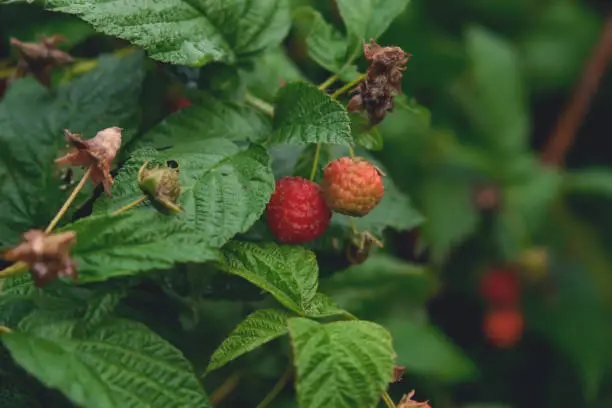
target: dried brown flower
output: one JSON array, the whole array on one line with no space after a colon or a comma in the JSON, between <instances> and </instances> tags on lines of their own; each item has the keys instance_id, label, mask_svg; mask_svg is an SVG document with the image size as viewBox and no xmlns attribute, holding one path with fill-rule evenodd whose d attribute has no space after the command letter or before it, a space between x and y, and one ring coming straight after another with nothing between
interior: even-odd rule
<instances>
[{"instance_id":1,"label":"dried brown flower","mask_svg":"<svg viewBox=\"0 0 612 408\"><path fill-rule=\"evenodd\" d=\"M31 74L44 86L50 87L51 81L51 72L52 68L65 64L74 62L74 58L64 51L57 49L57 45L65 40L62 36L54 35L54 36L41 38L39 43L29 42L23 42L14 38L10 39L11 45L19 49L20 56L15 73L11 79L21 78Z\"/></svg>"},{"instance_id":2,"label":"dried brown flower","mask_svg":"<svg viewBox=\"0 0 612 408\"><path fill-rule=\"evenodd\" d=\"M74 244L76 239L76 233L71 231L53 234L49 235L40 230L31 230L23 234L23 240L20 244L4 253L3 258L8 261L20 261L26 263L30 269L33 279L38 286L43 286L58 277L68 276L72 276L75 282L78 276L75 263L70 256L70 246Z\"/></svg>"},{"instance_id":3,"label":"dried brown flower","mask_svg":"<svg viewBox=\"0 0 612 408\"><path fill-rule=\"evenodd\" d=\"M423 402L420 402L412 400L412 398L415 392L416 391L412 390L408 394L404 395L396 407L397 408L431 408L428 403L427 401Z\"/></svg>"},{"instance_id":4,"label":"dried brown flower","mask_svg":"<svg viewBox=\"0 0 612 408\"><path fill-rule=\"evenodd\" d=\"M349 112L357 112L365 110L368 114L371 126L378 124L383 120L387 113L394 109L393 92L401 93L401 81L403 76L402 71L406 70L405 66L411 55L405 52L399 47L382 47L373 40L369 44L364 42L364 55L370 64L365 79L351 92L356 93L347 105Z\"/></svg>"},{"instance_id":5,"label":"dried brown flower","mask_svg":"<svg viewBox=\"0 0 612 408\"><path fill-rule=\"evenodd\" d=\"M138 184L141 190L152 199L158 202L168 209L177 212L181 211L179 206L176 204L181 192L181 187L179 179L179 170L168 167L157 167L150 169L145 168L150 162L146 161L139 170L138 175Z\"/></svg>"},{"instance_id":6,"label":"dried brown flower","mask_svg":"<svg viewBox=\"0 0 612 408\"><path fill-rule=\"evenodd\" d=\"M121 145L122 129L118 127L112 127L104 129L97 133L94 138L87 140L82 139L80 135L71 133L67 128L65 132L66 139L73 148L68 154L55 160L55 164L64 165L91 167L91 180L96 184L102 183L106 194L110 196L110 188L114 181L110 173L110 169L112 162L116 156Z\"/></svg>"}]
</instances>

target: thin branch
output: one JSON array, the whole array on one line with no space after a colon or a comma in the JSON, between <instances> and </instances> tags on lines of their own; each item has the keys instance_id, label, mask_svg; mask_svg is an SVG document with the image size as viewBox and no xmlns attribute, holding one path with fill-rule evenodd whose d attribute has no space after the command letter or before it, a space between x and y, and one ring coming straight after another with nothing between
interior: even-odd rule
<instances>
[{"instance_id":1,"label":"thin branch","mask_svg":"<svg viewBox=\"0 0 612 408\"><path fill-rule=\"evenodd\" d=\"M91 165L86 171L78 184L74 189L64 204L60 209L54 218L47 227L45 231L46 234L50 233L55 227L68 210L70 206L76 198L88 179L92 171Z\"/></svg>"},{"instance_id":2,"label":"thin branch","mask_svg":"<svg viewBox=\"0 0 612 408\"><path fill-rule=\"evenodd\" d=\"M290 364L283 375L278 381L270 392L266 396L257 406L256 408L264 408L268 406L278 395L282 390L291 378L293 373L293 368Z\"/></svg>"},{"instance_id":3,"label":"thin branch","mask_svg":"<svg viewBox=\"0 0 612 408\"><path fill-rule=\"evenodd\" d=\"M581 78L575 89L571 99L558 121L542 153L541 160L546 164L559 166L563 165L566 156L574 141L575 137L603 75L612 57L612 12L607 18L599 40L586 64Z\"/></svg>"},{"instance_id":4,"label":"thin branch","mask_svg":"<svg viewBox=\"0 0 612 408\"><path fill-rule=\"evenodd\" d=\"M209 399L211 405L215 406L219 404L223 400L228 397L237 386L240 380L241 376L241 372L235 372L219 386L219 388L213 392Z\"/></svg>"}]
</instances>

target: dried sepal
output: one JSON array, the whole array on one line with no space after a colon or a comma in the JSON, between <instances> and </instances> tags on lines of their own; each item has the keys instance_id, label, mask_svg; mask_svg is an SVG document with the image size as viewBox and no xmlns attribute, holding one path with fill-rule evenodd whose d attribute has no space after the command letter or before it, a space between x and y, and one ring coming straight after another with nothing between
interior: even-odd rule
<instances>
[{"instance_id":1,"label":"dried sepal","mask_svg":"<svg viewBox=\"0 0 612 408\"><path fill-rule=\"evenodd\" d=\"M30 74L34 76L43 86L50 87L51 81L51 72L52 68L62 65L74 62L74 58L67 53L58 49L57 45L65 40L63 36L56 35L48 37L42 37L38 43L32 42L23 42L15 38L10 39L11 45L19 50L20 56L15 72L11 80L24 77Z\"/></svg>"},{"instance_id":2,"label":"dried sepal","mask_svg":"<svg viewBox=\"0 0 612 408\"><path fill-rule=\"evenodd\" d=\"M58 277L71 276L76 281L78 277L75 263L70 256L70 248L75 242L77 233L70 231L52 234L47 234L41 230L31 230L23 234L23 241L17 246L6 251L3 256L4 260L17 262L20 261L26 263L30 269L34 282L39 286L44 286L53 280Z\"/></svg>"},{"instance_id":3,"label":"dried sepal","mask_svg":"<svg viewBox=\"0 0 612 408\"><path fill-rule=\"evenodd\" d=\"M406 367L398 365L394 365L392 377L390 383L395 383L400 382L406 370Z\"/></svg>"},{"instance_id":4,"label":"dried sepal","mask_svg":"<svg viewBox=\"0 0 612 408\"><path fill-rule=\"evenodd\" d=\"M152 199L158 202L166 208L174 212L180 212L181 208L177 204L181 191L181 187L179 177L179 170L168 167L157 166L151 169L147 169L148 161L146 161L139 170L137 178L139 188L148 196Z\"/></svg>"},{"instance_id":5,"label":"dried sepal","mask_svg":"<svg viewBox=\"0 0 612 408\"><path fill-rule=\"evenodd\" d=\"M404 395L396 407L397 408L428 408L430 407L428 403L428 401L422 402L420 402L412 400L413 395L414 397L415 391L413 390L412 389L409 393Z\"/></svg>"},{"instance_id":6,"label":"dried sepal","mask_svg":"<svg viewBox=\"0 0 612 408\"><path fill-rule=\"evenodd\" d=\"M94 138L86 140L82 139L80 135L71 133L67 128L65 131L65 136L72 149L68 154L55 160L56 164L60 165L83 166L91 168L91 179L94 184L102 183L107 196L111 195L110 189L114 181L110 173L111 165L119 150L121 145L122 133L122 129L118 127L112 127L104 129L97 133Z\"/></svg>"},{"instance_id":7,"label":"dried sepal","mask_svg":"<svg viewBox=\"0 0 612 408\"><path fill-rule=\"evenodd\" d=\"M381 248L384 247L383 243L374 236L374 235L367 231L363 231L355 234L350 240L346 248L346 256L350 263L356 265L361 264L366 261L369 256L371 250L375 245Z\"/></svg>"},{"instance_id":8,"label":"dried sepal","mask_svg":"<svg viewBox=\"0 0 612 408\"><path fill-rule=\"evenodd\" d=\"M402 71L406 70L405 66L411 55L405 52L399 47L395 46L387 47L382 47L373 40L368 43L364 43L364 57L370 63L366 76L352 92L357 94L352 97L347 108L350 112L366 111L370 121L370 126L378 125L384 119L387 113L394 110L394 97L393 92L401 93L401 81L403 76Z\"/></svg>"}]
</instances>

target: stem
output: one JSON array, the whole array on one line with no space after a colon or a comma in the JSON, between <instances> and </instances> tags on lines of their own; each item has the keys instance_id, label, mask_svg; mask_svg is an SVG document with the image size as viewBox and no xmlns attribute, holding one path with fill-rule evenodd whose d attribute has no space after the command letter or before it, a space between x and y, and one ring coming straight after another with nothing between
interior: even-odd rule
<instances>
[{"instance_id":1,"label":"stem","mask_svg":"<svg viewBox=\"0 0 612 408\"><path fill-rule=\"evenodd\" d=\"M6 326L2 325L0 325L0 333L11 333L12 331L11 329Z\"/></svg>"},{"instance_id":2,"label":"stem","mask_svg":"<svg viewBox=\"0 0 612 408\"><path fill-rule=\"evenodd\" d=\"M209 398L211 405L215 406L228 396L236 387L240 379L241 375L239 372L233 374L220 385L218 389L214 391L212 395Z\"/></svg>"},{"instance_id":3,"label":"stem","mask_svg":"<svg viewBox=\"0 0 612 408\"><path fill-rule=\"evenodd\" d=\"M136 200L118 209L111 213L111 215L116 215L124 212L132 208L137 206L142 203L147 199L147 198L148 197L143 195Z\"/></svg>"},{"instance_id":4,"label":"stem","mask_svg":"<svg viewBox=\"0 0 612 408\"><path fill-rule=\"evenodd\" d=\"M99 63L98 59L81 59L72 66L70 71L71 75L78 74L82 74L91 70L95 68ZM9 78L12 76L15 71L15 68L0 68L0 79ZM136 49L131 47L127 47L118 50L112 53L115 56L125 56Z\"/></svg>"},{"instance_id":5,"label":"stem","mask_svg":"<svg viewBox=\"0 0 612 408\"><path fill-rule=\"evenodd\" d=\"M321 146L321 142L318 142L316 148L310 175L309 179L310 181L314 181L314 177L315 177L319 159L320 155Z\"/></svg>"},{"instance_id":6,"label":"stem","mask_svg":"<svg viewBox=\"0 0 612 408\"><path fill-rule=\"evenodd\" d=\"M388 408L396 408L396 406L395 404L387 392L386 391L382 393L382 398Z\"/></svg>"},{"instance_id":7,"label":"stem","mask_svg":"<svg viewBox=\"0 0 612 408\"><path fill-rule=\"evenodd\" d=\"M273 116L274 112L274 107L268 103L262 100L247 92L245 95L245 98L246 102L259 109L270 116Z\"/></svg>"},{"instance_id":8,"label":"stem","mask_svg":"<svg viewBox=\"0 0 612 408\"><path fill-rule=\"evenodd\" d=\"M353 148L352 146L348 146L349 154L349 155L351 158L355 157L355 153Z\"/></svg>"},{"instance_id":9,"label":"stem","mask_svg":"<svg viewBox=\"0 0 612 408\"><path fill-rule=\"evenodd\" d=\"M273 388L259 404L256 408L263 408L267 407L282 390L291 377L293 372L292 366L289 365L282 377L279 379Z\"/></svg>"},{"instance_id":10,"label":"stem","mask_svg":"<svg viewBox=\"0 0 612 408\"><path fill-rule=\"evenodd\" d=\"M340 88L331 95L332 98L335 99L351 88L355 86L359 83L364 79L366 78L367 74L363 74L360 76L355 80L351 82L346 84Z\"/></svg>"},{"instance_id":11,"label":"stem","mask_svg":"<svg viewBox=\"0 0 612 408\"><path fill-rule=\"evenodd\" d=\"M558 166L563 164L565 157L571 146L592 99L612 57L612 12L607 19L598 43L595 47L585 67L579 82L570 101L559 119L542 153L541 158L544 163Z\"/></svg>"},{"instance_id":12,"label":"stem","mask_svg":"<svg viewBox=\"0 0 612 408\"><path fill-rule=\"evenodd\" d=\"M320 90L324 90L334 83L338 79L338 75L336 74L334 74L322 83L319 87Z\"/></svg>"},{"instance_id":13,"label":"stem","mask_svg":"<svg viewBox=\"0 0 612 408\"><path fill-rule=\"evenodd\" d=\"M72 192L64 204L60 209L54 218L50 223L45 230L46 235L54 229L58 223L68 210L70 206L73 202L78 194L85 184L91 173L92 167L90 166L85 173L78 184Z\"/></svg>"},{"instance_id":14,"label":"stem","mask_svg":"<svg viewBox=\"0 0 612 408\"><path fill-rule=\"evenodd\" d=\"M27 267L27 264L23 262L17 262L12 265L0 271L0 279L4 279L21 273L24 272Z\"/></svg>"}]
</instances>

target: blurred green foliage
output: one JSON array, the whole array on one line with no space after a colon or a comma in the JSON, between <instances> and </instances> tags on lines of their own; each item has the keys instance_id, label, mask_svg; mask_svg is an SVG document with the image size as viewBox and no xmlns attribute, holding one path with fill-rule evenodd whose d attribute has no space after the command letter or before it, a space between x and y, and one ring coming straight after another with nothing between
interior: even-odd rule
<instances>
[{"instance_id":1,"label":"blurred green foliage","mask_svg":"<svg viewBox=\"0 0 612 408\"><path fill-rule=\"evenodd\" d=\"M378 43L399 46L412 54L395 111L361 142L384 165L396 186L408 193L425 218L417 241L406 234L393 234L386 248L371 255L367 262L322 279L321 288L351 313L382 324L392 332L399 363L408 368L404 380L390 387L395 401L412 387L435 408L568 407L605 407L612 403L612 258L612 218L609 211L612 195L612 150L607 140L609 107L612 100L612 76L606 75L564 168L550 168L540 164L539 153L580 75L603 26L607 2L563 0L414 0L381 37ZM331 0L294 0L294 26L284 46L235 71L220 63L206 65L199 74L175 69L170 82L190 87L197 83L215 96L234 97L248 91L270 102L283 82L304 78L321 83L333 72L348 81L367 66L362 58L354 60L356 67L339 65L363 33L385 31L380 27L360 27L358 17L346 31L337 9ZM202 372L212 351L252 307L248 301L240 305L224 300L203 299L197 294L184 290L177 278L160 294L145 290L127 300L124 314L137 316L181 348ZM509 351L490 346L481 330L485 307L477 292L478 277L490 267L516 264L525 250L544 247L549 259L541 275L523 270L525 331L521 341ZM63 34L68 40L62 47L81 59L118 49L124 43L94 33L90 26L73 17L40 11L28 5L4 5L0 14L0 70L14 55L8 46L9 36L32 41L36 35ZM254 406L283 370L283 360L288 351L272 343L207 377L207 388L212 390L234 371L246 372L238 390L223 402L223 406ZM158 105L167 87L149 68L142 96L143 130L162 117ZM495 188L501 198L491 211L478 207L475 198L484 185ZM226 299L248 290L232 280L220 282ZM337 270L338 254L320 254L322 277L327 269ZM310 167L279 149L276 165ZM287 391L274 407L291 407L294 399ZM394 4L380 1L374 13L383 13ZM187 281L198 279L184 269L180 275ZM8 383L0 366L0 387ZM337 39L349 37L348 49ZM410 229L408 224L398 222L400 229ZM257 292L252 302L260 302Z\"/></svg>"}]
</instances>

